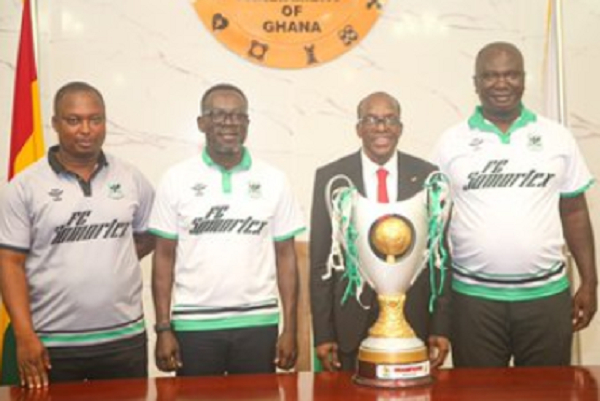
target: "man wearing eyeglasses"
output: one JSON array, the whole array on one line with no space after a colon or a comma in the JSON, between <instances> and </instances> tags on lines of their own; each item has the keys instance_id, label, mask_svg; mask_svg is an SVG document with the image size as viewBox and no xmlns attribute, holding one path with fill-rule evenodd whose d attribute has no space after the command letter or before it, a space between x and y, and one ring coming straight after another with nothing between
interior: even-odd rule
<instances>
[{"instance_id":1,"label":"man wearing eyeglasses","mask_svg":"<svg viewBox=\"0 0 600 401\"><path fill-rule=\"evenodd\" d=\"M331 179L341 174L349 178L360 193L370 199L382 202L407 200L422 190L425 179L436 167L425 161L396 149L403 130L400 103L387 93L378 92L369 95L359 103L356 132L362 143L362 149L319 168L316 173L313 194L310 236L310 282L314 340L317 356L324 370L329 371L341 370L350 371L355 369L359 344L367 335L368 330L377 318L378 308L376 293L369 286L365 286L359 301L352 296L342 303L342 298L348 283L343 272L334 270L328 275L327 262L332 248L332 228L326 201L326 191L333 192L341 181L328 188ZM447 311L449 299L447 291L436 301L433 317L428 309L430 284L428 274L425 270L417 279L408 292L405 313L409 322L417 334L430 348L430 360L433 367L441 365L449 351ZM383 175L384 185L380 185L380 175Z\"/></svg>"},{"instance_id":2,"label":"man wearing eyeglasses","mask_svg":"<svg viewBox=\"0 0 600 401\"><path fill-rule=\"evenodd\" d=\"M159 369L183 376L274 372L276 366L287 370L294 366L297 354L296 337L298 278L294 239L304 228L302 216L287 179L282 172L252 156L244 145L249 124L247 98L240 89L228 84L220 84L211 88L203 95L198 127L205 134L206 142L201 154L172 167L164 176L159 186L151 220L151 231L158 239L154 258L152 284L156 317L156 362ZM283 327L279 335L280 310L283 317Z\"/></svg>"},{"instance_id":3,"label":"man wearing eyeglasses","mask_svg":"<svg viewBox=\"0 0 600 401\"><path fill-rule=\"evenodd\" d=\"M85 82L71 82L59 89L55 95L52 125L58 135L59 144L50 148L47 156L17 175L7 186L0 203L0 289L14 328L21 385L38 388L55 382L140 377L147 377L147 340L142 303L142 278L139 260L153 250L154 240L147 230L154 192L150 184L136 168L102 151L106 133L106 115L103 97L97 89Z\"/></svg>"},{"instance_id":4,"label":"man wearing eyeglasses","mask_svg":"<svg viewBox=\"0 0 600 401\"><path fill-rule=\"evenodd\" d=\"M481 102L469 119L444 133L439 143L436 158L442 171L451 177L455 208L450 229L453 257L452 353L454 366L507 366L512 358L516 366L570 365L572 333L587 327L595 313L597 281L593 237L585 195L593 180L573 137L567 129L527 109L522 102L525 85L524 61L521 52L512 43L496 42L482 48L476 57L474 83ZM566 242L578 267L581 283L571 298L563 248Z\"/></svg>"}]
</instances>

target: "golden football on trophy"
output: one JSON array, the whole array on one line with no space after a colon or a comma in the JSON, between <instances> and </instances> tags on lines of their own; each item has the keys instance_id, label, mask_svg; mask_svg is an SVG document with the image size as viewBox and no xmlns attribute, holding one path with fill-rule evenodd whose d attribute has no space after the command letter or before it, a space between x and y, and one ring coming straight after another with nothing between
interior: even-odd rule
<instances>
[{"instance_id":1,"label":"golden football on trophy","mask_svg":"<svg viewBox=\"0 0 600 401\"><path fill-rule=\"evenodd\" d=\"M413 242L413 231L410 225L403 219L395 215L387 215L380 218L374 225L372 230L371 241L377 251L386 256L386 262L393 263L397 260L395 259L403 256L410 248Z\"/></svg>"}]
</instances>

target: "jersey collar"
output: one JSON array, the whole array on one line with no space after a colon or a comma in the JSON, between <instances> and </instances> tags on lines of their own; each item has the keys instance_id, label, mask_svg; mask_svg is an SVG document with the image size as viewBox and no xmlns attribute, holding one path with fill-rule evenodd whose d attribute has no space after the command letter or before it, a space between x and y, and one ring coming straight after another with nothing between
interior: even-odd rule
<instances>
[{"instance_id":1,"label":"jersey collar","mask_svg":"<svg viewBox=\"0 0 600 401\"><path fill-rule=\"evenodd\" d=\"M503 143L510 143L510 137L512 133L530 123L537 122L537 115L522 105L520 105L521 110L521 114L511 125L506 133L501 132L497 127L483 116L482 107L477 105L474 112L468 120L469 127L472 129L477 129L483 132L488 132L496 134Z\"/></svg>"},{"instance_id":2,"label":"jersey collar","mask_svg":"<svg viewBox=\"0 0 600 401\"><path fill-rule=\"evenodd\" d=\"M208 166L215 168L223 172L234 172L246 170L250 169L252 162L249 152L246 147L243 147L242 154L242 158L239 164L235 166L230 169L226 169L226 168L214 162L210 156L205 145L202 154L202 159L204 163Z\"/></svg>"},{"instance_id":3,"label":"jersey collar","mask_svg":"<svg viewBox=\"0 0 600 401\"><path fill-rule=\"evenodd\" d=\"M73 174L61 164L56 155L59 149L59 145L54 145L49 148L48 155L48 162L52 169L56 174L65 173ZM93 175L98 171L107 166L108 162L106 156L102 150L98 157L97 163L97 167Z\"/></svg>"}]
</instances>

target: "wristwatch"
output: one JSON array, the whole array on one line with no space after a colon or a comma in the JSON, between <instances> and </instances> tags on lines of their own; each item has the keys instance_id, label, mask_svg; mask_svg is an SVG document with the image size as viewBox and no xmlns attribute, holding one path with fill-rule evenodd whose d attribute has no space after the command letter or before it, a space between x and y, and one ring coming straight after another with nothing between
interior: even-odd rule
<instances>
[{"instance_id":1,"label":"wristwatch","mask_svg":"<svg viewBox=\"0 0 600 401\"><path fill-rule=\"evenodd\" d=\"M154 330L156 334L163 332L172 331L172 327L171 322L168 322L164 323L154 324Z\"/></svg>"}]
</instances>

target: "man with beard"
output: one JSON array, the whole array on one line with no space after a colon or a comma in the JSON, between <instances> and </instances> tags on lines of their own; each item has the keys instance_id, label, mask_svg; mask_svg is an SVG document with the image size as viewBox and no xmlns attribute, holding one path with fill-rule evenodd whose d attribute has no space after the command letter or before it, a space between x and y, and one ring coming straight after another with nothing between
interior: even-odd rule
<instances>
[{"instance_id":1,"label":"man with beard","mask_svg":"<svg viewBox=\"0 0 600 401\"><path fill-rule=\"evenodd\" d=\"M595 313L597 281L593 237L585 195L593 180L571 133L562 126L532 112L521 103L526 81L522 53L511 43L495 42L482 48L476 57L474 83L481 103L470 118L444 133L439 143L436 158L440 167L451 179L454 207L450 235L453 251L452 353L454 366L507 366L512 358L516 366L565 365L570 364L572 333L587 327ZM565 241L573 255L581 278L579 287L571 298L563 249Z\"/></svg>"},{"instance_id":2,"label":"man with beard","mask_svg":"<svg viewBox=\"0 0 600 401\"><path fill-rule=\"evenodd\" d=\"M301 214L287 179L282 172L252 156L244 145L249 124L247 97L239 88L226 84L220 84L208 89L201 101L201 115L197 120L199 129L206 134L206 142L202 154L172 167L164 176L159 186L150 224L151 232L157 236L157 246L153 264L152 288L156 313L156 361L158 368L164 371L176 371L179 376L274 372L276 367L287 369L294 367L297 352L296 337L298 278L294 237L304 229ZM278 289L282 305L283 327L278 336L279 314Z\"/></svg>"}]
</instances>

